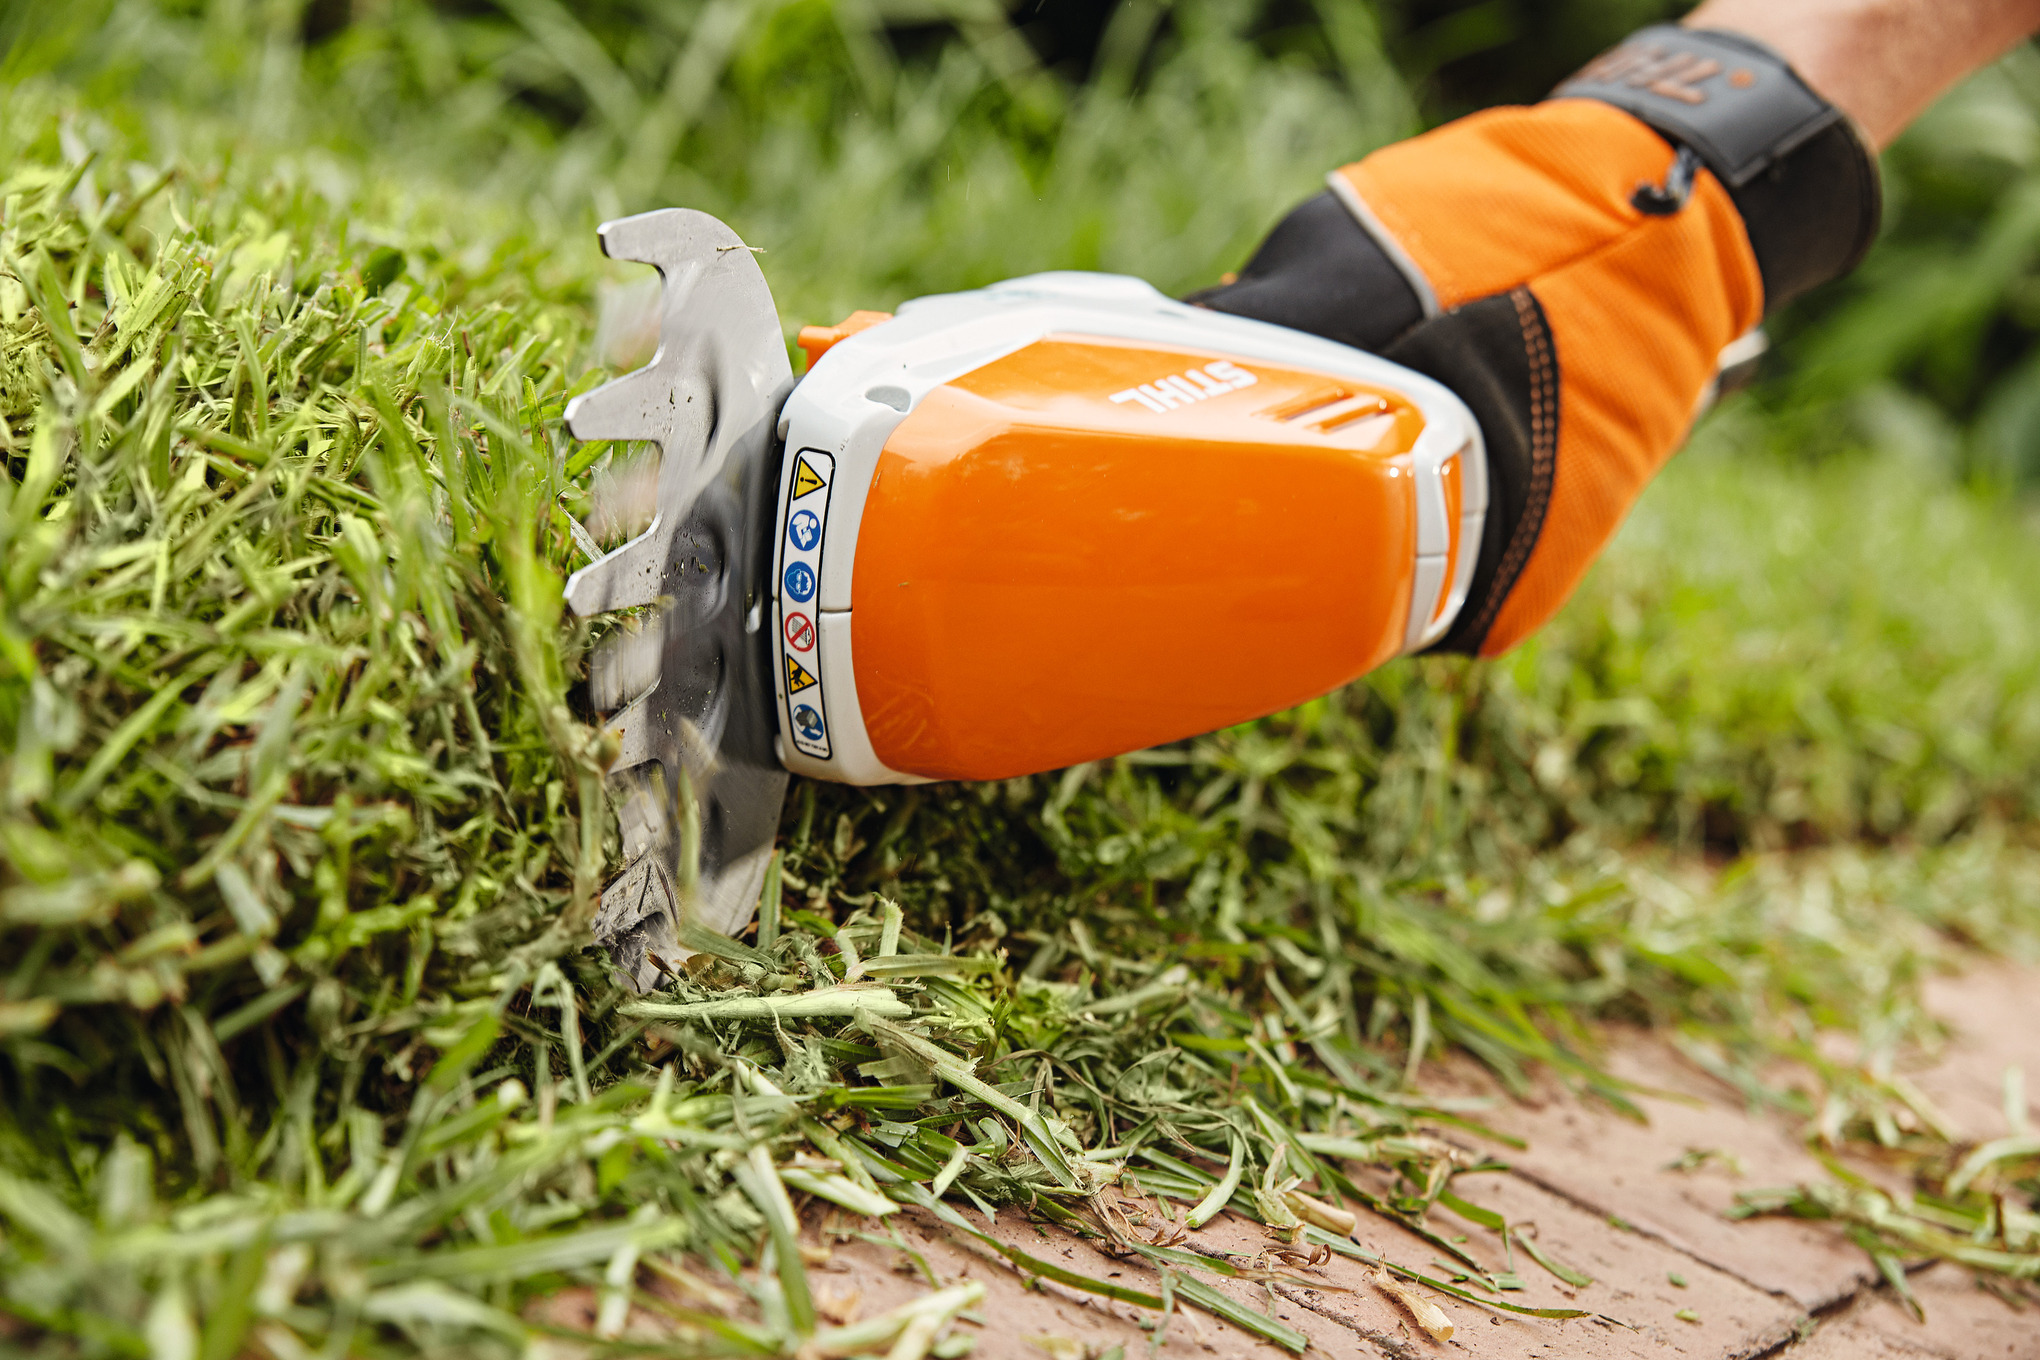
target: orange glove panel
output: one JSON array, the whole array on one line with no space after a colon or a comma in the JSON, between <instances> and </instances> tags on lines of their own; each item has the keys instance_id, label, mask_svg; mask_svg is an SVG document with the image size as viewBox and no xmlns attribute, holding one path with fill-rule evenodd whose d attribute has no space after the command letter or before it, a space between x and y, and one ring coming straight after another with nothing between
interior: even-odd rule
<instances>
[{"instance_id":1,"label":"orange glove panel","mask_svg":"<svg viewBox=\"0 0 2040 1360\"><path fill-rule=\"evenodd\" d=\"M1381 150L1337 174L1422 273L1444 310L1512 288L1603 248L1649 221L1630 201L1639 182L1662 180L1676 153L1665 140L1633 117L1600 102L1570 99L1531 107L1492 108Z\"/></svg>"},{"instance_id":2,"label":"orange glove panel","mask_svg":"<svg viewBox=\"0 0 2040 1360\"><path fill-rule=\"evenodd\" d=\"M1555 475L1504 551L1522 559L1506 598L1483 599L1482 654L1503 652L1546 621L1567 599L1646 483L1682 441L1722 349L1761 320L1764 291L1737 208L1710 171L1699 171L1682 211L1647 215L1630 202L1638 184L1664 181L1676 158L1673 148L1633 116L1596 101L1566 100L1535 107L1490 110L1376 153L1339 176L1429 281L1441 310L1526 287L1541 306L1542 320L1522 327L1532 373L1549 381L1531 403L1556 403L1560 414L1532 433L1555 439Z\"/></svg>"},{"instance_id":3,"label":"orange glove panel","mask_svg":"<svg viewBox=\"0 0 2040 1360\"><path fill-rule=\"evenodd\" d=\"M1876 168L1851 128L1767 50L1736 36L1655 28L1596 62L1541 106L1489 110L1380 151L1330 177L1332 193L1304 205L1277 227L1235 283L1193 299L1211 307L1298 327L1384 354L1453 386L1483 425L1495 498L1471 595L1443 647L1494 656L1549 620L1570 595L1644 486L1682 441L1710 391L1722 352L1782 300L1852 266L1876 232Z\"/></svg>"}]
</instances>

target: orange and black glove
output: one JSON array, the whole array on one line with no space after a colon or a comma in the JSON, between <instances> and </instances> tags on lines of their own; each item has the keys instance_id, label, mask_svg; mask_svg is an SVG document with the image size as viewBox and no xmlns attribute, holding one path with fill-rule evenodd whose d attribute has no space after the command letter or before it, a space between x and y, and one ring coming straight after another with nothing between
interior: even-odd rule
<instances>
[{"instance_id":1,"label":"orange and black glove","mask_svg":"<svg viewBox=\"0 0 2040 1360\"><path fill-rule=\"evenodd\" d=\"M1469 599L1440 648L1495 656L1546 622L1570 595L1646 483L1679 445L1710 394L1724 353L1787 300L1854 267L1876 236L1880 199L1875 158L1856 129L1765 46L1735 34L1665 26L1646 29L1584 69L1537 106L1490 109L1377 152L1330 175L1330 191L1304 203L1275 228L1234 282L1191 299L1215 309L1286 325L1382 354L1451 386L1480 420L1490 463L1491 507Z\"/></svg>"}]
</instances>

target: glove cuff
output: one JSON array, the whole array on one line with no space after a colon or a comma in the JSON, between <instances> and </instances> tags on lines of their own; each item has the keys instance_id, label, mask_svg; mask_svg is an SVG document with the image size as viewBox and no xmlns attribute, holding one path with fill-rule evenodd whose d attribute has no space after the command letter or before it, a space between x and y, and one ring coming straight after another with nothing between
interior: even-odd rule
<instances>
[{"instance_id":1,"label":"glove cuff","mask_svg":"<svg viewBox=\"0 0 2040 1360\"><path fill-rule=\"evenodd\" d=\"M1740 214L1764 285L1766 314L1812 287L1851 271L1875 240L1881 215L1881 192L1876 158L1844 113L1820 97L1779 55L1753 39L1729 32L1662 25L1644 28L1558 86L1550 98L1589 98L1621 108L1694 156L1727 188ZM1680 189L1669 180L1665 188L1639 186L1639 209Z\"/></svg>"}]
</instances>

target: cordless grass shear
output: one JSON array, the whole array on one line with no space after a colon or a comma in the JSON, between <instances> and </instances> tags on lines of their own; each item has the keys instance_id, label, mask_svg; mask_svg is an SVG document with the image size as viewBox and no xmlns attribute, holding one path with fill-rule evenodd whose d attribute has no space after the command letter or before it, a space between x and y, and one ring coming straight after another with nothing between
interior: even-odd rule
<instances>
[{"instance_id":1,"label":"cordless grass shear","mask_svg":"<svg viewBox=\"0 0 2040 1360\"><path fill-rule=\"evenodd\" d=\"M789 772L857 784L1009 778L1170 742L1287 708L1423 647L1498 656L1561 608L1648 482L1721 388L1761 347L1764 315L1855 266L1877 235L1881 200L1875 151L1852 122L1766 45L1734 32L1654 24L1594 61L1537 105L1488 109L1369 154L1279 221L1237 277L1183 304L1128 276L1047 272L800 332L808 368L797 383L757 260L728 227L696 211L650 212L600 229L609 256L654 264L664 276L662 343L651 365L575 401L566 418L579 438L654 441L663 451L652 527L571 579L567 599L578 613L645 608L594 660L590 696L624 744L613 775L629 868L604 894L597 931L635 982L649 987L690 927L737 932L757 900Z\"/></svg>"},{"instance_id":2,"label":"cordless grass shear","mask_svg":"<svg viewBox=\"0 0 2040 1360\"><path fill-rule=\"evenodd\" d=\"M1134 751L1245 721L1317 696L1444 635L1466 598L1488 503L1480 427L1451 391L1405 367L1314 335L1171 300L1138 278L1074 272L1042 273L800 331L807 371L796 380L772 297L753 251L715 217L674 208L602 225L605 254L655 266L663 278L659 349L649 365L574 400L565 419L576 439L655 442L659 449L656 516L647 531L573 574L565 598L579 616L638 609L591 658L589 699L622 743L610 777L628 867L603 893L595 934L641 989L681 956L684 923L735 935L754 912L790 773L861 785L1006 778Z\"/></svg>"}]
</instances>

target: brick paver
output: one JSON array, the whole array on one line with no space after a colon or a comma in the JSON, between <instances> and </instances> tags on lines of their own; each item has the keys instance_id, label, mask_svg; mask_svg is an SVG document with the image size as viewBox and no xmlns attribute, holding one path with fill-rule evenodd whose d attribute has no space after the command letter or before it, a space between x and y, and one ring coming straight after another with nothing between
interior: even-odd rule
<instances>
[{"instance_id":1,"label":"brick paver","mask_svg":"<svg viewBox=\"0 0 2040 1360\"><path fill-rule=\"evenodd\" d=\"M1916 1323L1879 1283L1863 1255L1830 1226L1779 1219L1732 1222L1723 1215L1740 1190L1822 1177L1788 1119L1752 1108L1650 1035L1616 1035L1608 1055L1614 1072L1648 1091L1636 1098L1649 1119L1641 1124L1550 1087L1532 1102L1500 1101L1482 1117L1494 1128L1529 1141L1526 1149L1490 1146L1513 1170L1460 1179L1465 1198L1536 1230L1546 1249L1595 1278L1576 1291L1518 1255L1514 1264L1528 1287L1511 1301L1588 1308L1599 1317L1561 1323L1505 1316L1435 1295L1456 1331L1442 1344L1417 1330L1403 1309L1372 1286L1362 1265L1341 1257L1277 1282L1220 1281L1221 1290L1303 1332L1315 1353L1366 1360L1465 1355L1504 1360L1640 1357L1680 1360L2040 1360L2040 1303L2018 1311L1945 1263L1916 1271L1911 1283L1930 1320ZM968 1278L984 1282L988 1295L966 1327L985 1360L1096 1360L1117 1345L1132 1360L1149 1351L1151 1313L1045 1282L1028 1283L927 1215L908 1211L889 1221L909 1250L869 1238L837 1241L812 1277L825 1308L869 1317L925 1289L922 1264L945 1284ZM2004 1132L2001 1091L2007 1064L2031 1073L2029 1101L2040 1097L2040 968L1984 963L1965 976L1930 987L1930 1003L1955 1036L1914 1078L1965 1137L1987 1138ZM1111 1260L1090 1242L1003 1212L995 1235L1036 1256L1152 1294L1160 1285L1138 1262ZM1283 1352L1207 1315L1188 1310L1171 1322L1161 1357L1274 1357ZM1362 1220L1360 1242L1415 1268L1441 1273L1430 1247L1388 1222ZM1268 1244L1257 1225L1223 1214L1192 1238L1204 1250L1253 1255ZM1465 1229L1468 1250L1500 1269L1497 1238L1441 1210L1433 1226ZM1427 1084L1477 1090L1482 1079L1470 1066L1427 1070Z\"/></svg>"}]
</instances>

